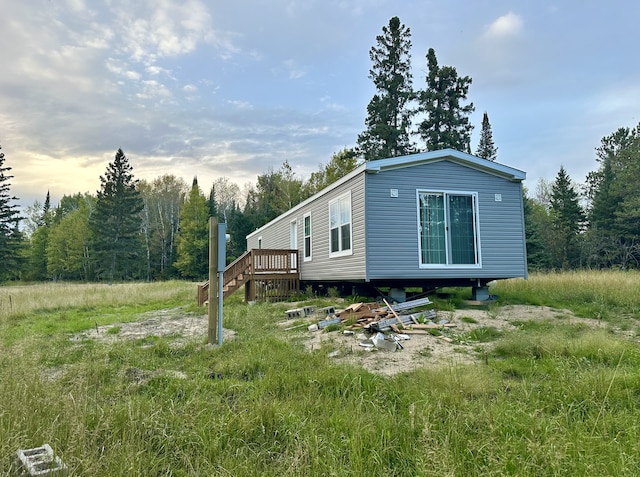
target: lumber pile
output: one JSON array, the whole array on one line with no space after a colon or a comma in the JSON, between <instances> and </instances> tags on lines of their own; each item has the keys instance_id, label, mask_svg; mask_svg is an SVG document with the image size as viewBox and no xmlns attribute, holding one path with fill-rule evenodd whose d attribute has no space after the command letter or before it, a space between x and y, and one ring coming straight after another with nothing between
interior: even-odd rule
<instances>
[{"instance_id":1,"label":"lumber pile","mask_svg":"<svg viewBox=\"0 0 640 477\"><path fill-rule=\"evenodd\" d=\"M430 322L437 317L434 309L408 312L417 308L433 304L426 298L397 304L391 305L384 299L385 306L381 306L377 303L359 303L353 304L335 314L347 328L354 330L361 329L373 332L398 331L409 327L419 329L415 326L433 326L423 324ZM434 324L435 328L443 326Z\"/></svg>"},{"instance_id":2,"label":"lumber pile","mask_svg":"<svg viewBox=\"0 0 640 477\"><path fill-rule=\"evenodd\" d=\"M317 310L313 307L299 308L285 311L288 319L303 318L313 314L313 321L307 320L284 329L293 330L306 326L310 332L341 330L343 334L354 336L362 348L366 351L380 350L393 351L404 349L402 341L410 339L410 335L419 334L429 334L451 343L452 339L433 330L443 330L457 326L444 319L437 321L435 309L424 308L434 304L425 298L392 305L383 298L384 306L376 302L368 303L354 303L341 310L337 310L332 306Z\"/></svg>"}]
</instances>

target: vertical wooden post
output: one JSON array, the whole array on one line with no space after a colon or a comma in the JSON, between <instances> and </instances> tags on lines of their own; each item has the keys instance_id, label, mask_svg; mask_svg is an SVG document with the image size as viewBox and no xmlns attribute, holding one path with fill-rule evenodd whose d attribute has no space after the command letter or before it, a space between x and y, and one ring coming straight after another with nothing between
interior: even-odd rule
<instances>
[{"instance_id":1,"label":"vertical wooden post","mask_svg":"<svg viewBox=\"0 0 640 477\"><path fill-rule=\"evenodd\" d=\"M218 267L218 221L216 217L210 217L209 226L210 224L209 259L209 264L208 313L208 343L211 345L218 343L218 329L217 324L218 316L218 275L217 271Z\"/></svg>"}]
</instances>

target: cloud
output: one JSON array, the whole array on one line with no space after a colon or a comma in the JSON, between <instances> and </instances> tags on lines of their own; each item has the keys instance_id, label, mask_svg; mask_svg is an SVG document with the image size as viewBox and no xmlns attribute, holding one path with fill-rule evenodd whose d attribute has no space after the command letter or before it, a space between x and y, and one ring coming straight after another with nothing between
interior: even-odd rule
<instances>
[{"instance_id":1,"label":"cloud","mask_svg":"<svg viewBox=\"0 0 640 477\"><path fill-rule=\"evenodd\" d=\"M519 35L523 29L523 21L521 17L513 12L510 12L498 18L485 28L484 37L488 39L502 39Z\"/></svg>"}]
</instances>

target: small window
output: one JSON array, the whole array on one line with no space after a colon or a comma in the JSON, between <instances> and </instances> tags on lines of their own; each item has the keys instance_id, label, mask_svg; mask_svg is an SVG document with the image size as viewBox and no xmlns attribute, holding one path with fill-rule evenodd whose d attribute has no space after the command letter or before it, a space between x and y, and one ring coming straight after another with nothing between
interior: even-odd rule
<instances>
[{"instance_id":1,"label":"small window","mask_svg":"<svg viewBox=\"0 0 640 477\"><path fill-rule=\"evenodd\" d=\"M262 236L258 237L258 249L262 249L262 237L260 237Z\"/></svg>"},{"instance_id":2,"label":"small window","mask_svg":"<svg viewBox=\"0 0 640 477\"><path fill-rule=\"evenodd\" d=\"M310 261L312 258L312 252L311 229L311 215L307 213L304 217L304 261Z\"/></svg>"},{"instance_id":3,"label":"small window","mask_svg":"<svg viewBox=\"0 0 640 477\"><path fill-rule=\"evenodd\" d=\"M341 196L329 202L330 244L330 257L348 255L352 253L351 201L351 195L349 191L348 193Z\"/></svg>"}]
</instances>

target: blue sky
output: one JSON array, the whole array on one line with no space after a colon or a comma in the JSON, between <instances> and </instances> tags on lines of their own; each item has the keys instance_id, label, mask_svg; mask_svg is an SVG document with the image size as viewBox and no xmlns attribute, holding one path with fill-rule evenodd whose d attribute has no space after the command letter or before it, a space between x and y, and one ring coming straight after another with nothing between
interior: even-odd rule
<instances>
[{"instance_id":1,"label":"blue sky","mask_svg":"<svg viewBox=\"0 0 640 477\"><path fill-rule=\"evenodd\" d=\"M242 187L270 168L277 170L286 159L303 179L342 148L353 146L364 125L367 104L374 92L368 72L371 65L368 53L382 27L395 15L411 29L414 88L424 84L426 50L433 46L440 65L455 66L459 74L473 77L468 99L474 103L472 150L476 149L483 111L488 111L500 162L528 172L527 187L534 190L539 177L552 181L562 164L577 183L597 167L594 151L602 137L621 127L633 127L640 122L640 63L636 62L638 3L626 1L462 0L444 1L384 0L238 0L234 2L203 0L33 0L26 2L0 0L2 73L0 77L0 142L13 175L11 192L26 206L51 191L53 205L65 194L98 190L99 178L119 147L125 151L137 178L151 180L163 174L175 174L190 183L195 175L205 192L216 178L225 177Z\"/></svg>"}]
</instances>

